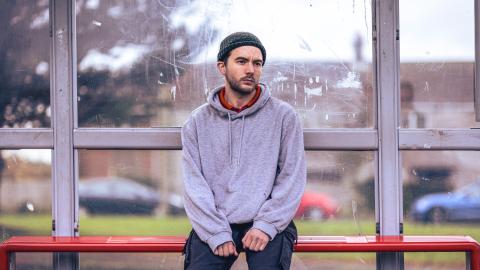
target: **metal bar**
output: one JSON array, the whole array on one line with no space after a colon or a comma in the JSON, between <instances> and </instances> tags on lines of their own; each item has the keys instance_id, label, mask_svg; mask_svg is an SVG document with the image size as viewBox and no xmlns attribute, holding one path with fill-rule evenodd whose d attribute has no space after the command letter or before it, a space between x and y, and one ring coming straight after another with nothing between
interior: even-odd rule
<instances>
[{"instance_id":1,"label":"metal bar","mask_svg":"<svg viewBox=\"0 0 480 270\"><path fill-rule=\"evenodd\" d=\"M16 270L16 255L15 253L11 253L8 255L9 263L9 268L7 269L12 270Z\"/></svg>"},{"instance_id":2,"label":"metal bar","mask_svg":"<svg viewBox=\"0 0 480 270\"><path fill-rule=\"evenodd\" d=\"M77 77L77 58L76 19L76 12L73 10L71 10L71 22L72 42L71 47L72 63L71 67L72 71L72 94L73 116L73 129L78 128L78 106ZM74 174L74 226L74 235L79 237L79 195L77 191L79 190L79 169L78 150L74 148L74 134L73 137L73 149L72 147L74 164L73 166ZM75 267L78 268L79 266L79 260L78 255L72 255L76 263ZM76 8L74 3L72 8Z\"/></svg>"},{"instance_id":3,"label":"metal bar","mask_svg":"<svg viewBox=\"0 0 480 270\"><path fill-rule=\"evenodd\" d=\"M0 149L53 149L53 130L49 128L29 129L15 129L5 128L0 130Z\"/></svg>"},{"instance_id":4,"label":"metal bar","mask_svg":"<svg viewBox=\"0 0 480 270\"><path fill-rule=\"evenodd\" d=\"M480 123L480 5L478 1L474 1L474 9L475 31L475 72L474 77L475 75L474 83L475 81L474 92L474 98L475 120Z\"/></svg>"},{"instance_id":5,"label":"metal bar","mask_svg":"<svg viewBox=\"0 0 480 270\"><path fill-rule=\"evenodd\" d=\"M305 149L308 150L374 150L378 149L378 135L376 130L368 129L305 129L304 132Z\"/></svg>"},{"instance_id":6,"label":"metal bar","mask_svg":"<svg viewBox=\"0 0 480 270\"><path fill-rule=\"evenodd\" d=\"M75 5L70 1L53 0L50 7L54 16L50 17L52 21L52 55L53 69L51 73L54 77L51 91L53 92L52 112L52 120L54 131L54 148L52 162L53 190L53 218L55 222L54 236L73 236L74 228L74 191L73 178L74 172L73 151L72 86L72 65L73 61L71 52L72 44L72 25L71 20L75 13L71 13Z\"/></svg>"},{"instance_id":7,"label":"metal bar","mask_svg":"<svg viewBox=\"0 0 480 270\"><path fill-rule=\"evenodd\" d=\"M75 148L112 149L154 149L177 150L181 149L180 128L168 128L166 129L75 129L74 135ZM480 150L480 129L400 129L399 134L399 150ZM369 129L304 129L305 146L306 150L376 150L378 146L377 131ZM45 128L41 129L0 129L0 149L53 149L53 129ZM141 142L137 139L141 137Z\"/></svg>"},{"instance_id":8,"label":"metal bar","mask_svg":"<svg viewBox=\"0 0 480 270\"><path fill-rule=\"evenodd\" d=\"M400 149L403 150L480 150L480 129L410 129L406 130L402 129L400 132Z\"/></svg>"},{"instance_id":9,"label":"metal bar","mask_svg":"<svg viewBox=\"0 0 480 270\"><path fill-rule=\"evenodd\" d=\"M177 150L181 150L181 141L180 128L148 129L89 129L83 128L74 130L74 136L75 148L80 149L148 149ZM305 150L377 150L377 131L369 129L307 129L304 131L305 145Z\"/></svg>"},{"instance_id":10,"label":"metal bar","mask_svg":"<svg viewBox=\"0 0 480 270\"><path fill-rule=\"evenodd\" d=\"M399 38L398 23L399 15L398 0L375 0L374 5L374 22L375 76L377 95L377 110L379 145L378 156L379 163L378 168L378 193L376 197L378 201L379 235L399 235L402 220L400 208L402 207L400 198L401 184L399 154L398 120L399 116ZM398 253L377 253L377 269L403 269L403 255Z\"/></svg>"},{"instance_id":11,"label":"metal bar","mask_svg":"<svg viewBox=\"0 0 480 270\"><path fill-rule=\"evenodd\" d=\"M73 89L75 81L74 72L74 66L76 62L73 44L74 40L75 0L50 0L51 42L52 83L51 87L52 99L52 120L54 149L52 155L52 174L53 182L52 210L53 214L52 227L53 236L75 236L75 185L74 178L75 172L73 145ZM78 269L78 256L70 254L53 254L53 269Z\"/></svg>"},{"instance_id":12,"label":"metal bar","mask_svg":"<svg viewBox=\"0 0 480 270\"><path fill-rule=\"evenodd\" d=\"M176 150L181 150L181 141L180 128L175 128L155 129L151 129L75 129L74 134L75 148L80 149L153 149Z\"/></svg>"},{"instance_id":13,"label":"metal bar","mask_svg":"<svg viewBox=\"0 0 480 270\"><path fill-rule=\"evenodd\" d=\"M400 222L400 207L399 191L401 187L399 173L399 154L398 147L399 143L397 125L398 127L399 103L399 69L398 42L397 38L398 28L398 0L385 0L381 1L375 1L377 14L376 19L377 36L376 49L376 80L378 99L378 111L379 149L379 187L380 235L398 235L400 230L399 226Z\"/></svg>"},{"instance_id":14,"label":"metal bar","mask_svg":"<svg viewBox=\"0 0 480 270\"><path fill-rule=\"evenodd\" d=\"M465 262L466 268L466 270L470 270L472 269L471 260L472 252L466 252L465 254L466 264Z\"/></svg>"}]
</instances>

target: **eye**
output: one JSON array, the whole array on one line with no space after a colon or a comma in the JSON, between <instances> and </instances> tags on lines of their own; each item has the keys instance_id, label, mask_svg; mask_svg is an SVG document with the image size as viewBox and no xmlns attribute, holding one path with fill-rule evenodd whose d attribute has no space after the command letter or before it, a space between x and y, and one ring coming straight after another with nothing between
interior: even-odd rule
<instances>
[{"instance_id":1,"label":"eye","mask_svg":"<svg viewBox=\"0 0 480 270\"><path fill-rule=\"evenodd\" d=\"M242 64L242 65L246 63L246 61L244 60L238 60L237 63Z\"/></svg>"}]
</instances>

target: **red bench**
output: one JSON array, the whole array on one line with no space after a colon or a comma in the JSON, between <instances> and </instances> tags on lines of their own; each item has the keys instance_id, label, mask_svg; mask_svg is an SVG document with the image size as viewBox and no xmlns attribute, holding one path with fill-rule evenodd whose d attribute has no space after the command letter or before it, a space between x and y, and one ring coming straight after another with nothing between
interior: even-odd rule
<instances>
[{"instance_id":1,"label":"red bench","mask_svg":"<svg viewBox=\"0 0 480 270\"><path fill-rule=\"evenodd\" d=\"M470 257L471 270L480 270L480 244L468 236L350 236L300 236L298 242L295 246L295 252L467 252ZM153 236L149 237L129 236L111 236L54 237L42 236L14 236L0 244L0 269L8 269L10 253L19 252L133 252L180 253L185 243L185 237L175 236Z\"/></svg>"}]
</instances>

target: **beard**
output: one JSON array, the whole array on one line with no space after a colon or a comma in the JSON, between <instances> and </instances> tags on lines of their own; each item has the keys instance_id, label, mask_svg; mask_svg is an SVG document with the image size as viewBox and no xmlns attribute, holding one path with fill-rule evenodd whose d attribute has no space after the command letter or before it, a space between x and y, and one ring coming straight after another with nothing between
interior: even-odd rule
<instances>
[{"instance_id":1,"label":"beard","mask_svg":"<svg viewBox=\"0 0 480 270\"><path fill-rule=\"evenodd\" d=\"M246 77L239 79L241 80L236 80L232 78L227 74L226 76L226 80L232 90L237 93L243 96L246 96L250 94L254 91L255 91L257 83L253 77ZM251 87L247 86L242 86L240 82L242 82L240 81L248 78L250 78L254 80L254 82L252 86Z\"/></svg>"}]
</instances>

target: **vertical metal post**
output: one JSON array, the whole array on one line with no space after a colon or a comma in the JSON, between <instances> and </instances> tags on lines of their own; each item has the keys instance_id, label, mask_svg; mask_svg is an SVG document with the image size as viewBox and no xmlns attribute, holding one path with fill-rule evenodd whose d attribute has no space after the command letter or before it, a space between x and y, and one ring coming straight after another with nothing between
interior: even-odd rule
<instances>
[{"instance_id":1,"label":"vertical metal post","mask_svg":"<svg viewBox=\"0 0 480 270\"><path fill-rule=\"evenodd\" d=\"M8 270L16 270L16 253L14 252L10 252L12 253L8 253L9 266Z\"/></svg>"},{"instance_id":2,"label":"vertical metal post","mask_svg":"<svg viewBox=\"0 0 480 270\"><path fill-rule=\"evenodd\" d=\"M474 10L475 32L475 72L474 77L475 75L474 94L475 119L479 123L480 121L480 5L478 1L474 1Z\"/></svg>"},{"instance_id":3,"label":"vertical metal post","mask_svg":"<svg viewBox=\"0 0 480 270\"><path fill-rule=\"evenodd\" d=\"M466 270L470 270L472 269L471 260L472 252L465 252L465 256L466 260L465 262L466 266Z\"/></svg>"},{"instance_id":4,"label":"vertical metal post","mask_svg":"<svg viewBox=\"0 0 480 270\"><path fill-rule=\"evenodd\" d=\"M51 66L52 124L54 136L54 148L52 154L52 176L53 190L52 203L53 221L52 226L54 236L75 236L75 196L76 192L74 178L75 172L73 144L73 89L75 81L74 72L76 59L74 59L74 34L75 0L50 0ZM78 261L76 255L60 253L53 256L54 269L77 269Z\"/></svg>"},{"instance_id":5,"label":"vertical metal post","mask_svg":"<svg viewBox=\"0 0 480 270\"><path fill-rule=\"evenodd\" d=\"M401 191L398 125L399 121L399 17L398 0L375 0L373 6L374 26L373 33L375 65L375 80L377 92L377 119L379 139L378 160L378 179L376 183L378 185L376 197L378 209L378 231L380 235L389 236L400 234L402 221L401 212ZM403 257L401 253L377 253L377 269L399 270L403 268Z\"/></svg>"}]
</instances>

